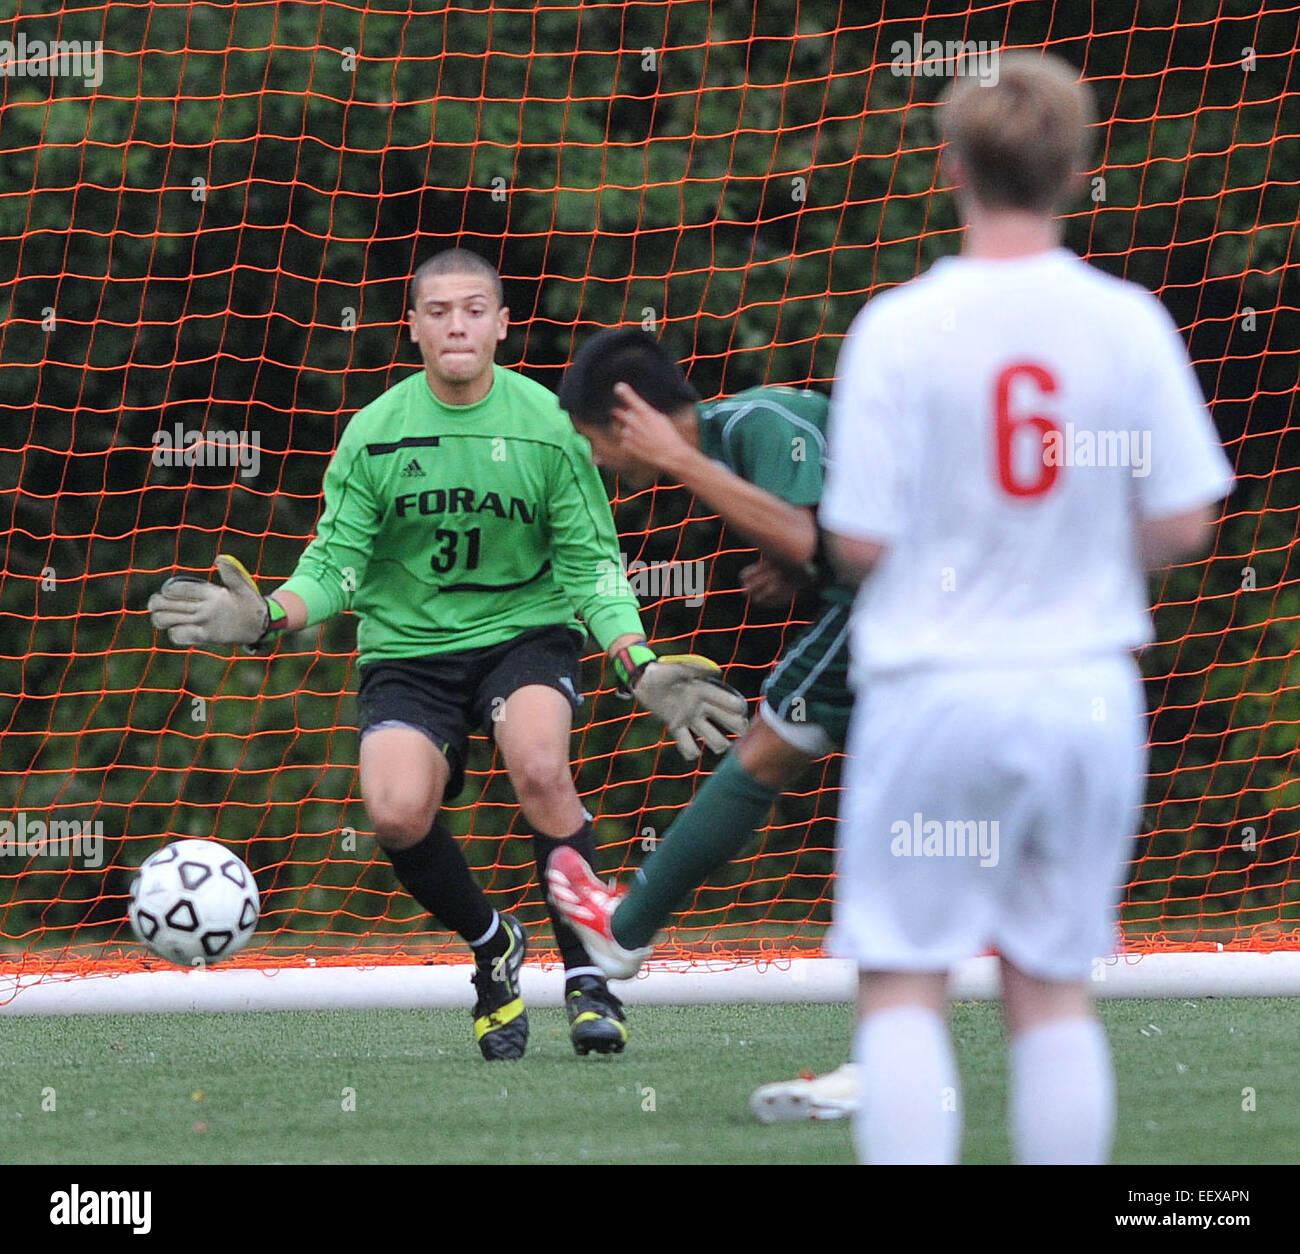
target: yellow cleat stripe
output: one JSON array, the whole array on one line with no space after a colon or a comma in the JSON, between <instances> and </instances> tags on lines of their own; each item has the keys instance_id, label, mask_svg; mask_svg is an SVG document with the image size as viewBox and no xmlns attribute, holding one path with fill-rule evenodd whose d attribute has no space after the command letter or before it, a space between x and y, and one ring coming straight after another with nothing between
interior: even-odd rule
<instances>
[{"instance_id":1,"label":"yellow cleat stripe","mask_svg":"<svg viewBox=\"0 0 1300 1254\"><path fill-rule=\"evenodd\" d=\"M608 1021L616 1026L625 1042L628 1038L628 1031L626 1025L611 1017L600 1014L594 1011L587 1011L576 1016L571 1025L575 1027L582 1023L594 1021Z\"/></svg>"},{"instance_id":2,"label":"yellow cleat stripe","mask_svg":"<svg viewBox=\"0 0 1300 1254\"><path fill-rule=\"evenodd\" d=\"M494 1011L475 1020L474 1025L476 1041L482 1039L488 1032L504 1026L524 1012L524 1005L521 998L516 998Z\"/></svg>"}]
</instances>

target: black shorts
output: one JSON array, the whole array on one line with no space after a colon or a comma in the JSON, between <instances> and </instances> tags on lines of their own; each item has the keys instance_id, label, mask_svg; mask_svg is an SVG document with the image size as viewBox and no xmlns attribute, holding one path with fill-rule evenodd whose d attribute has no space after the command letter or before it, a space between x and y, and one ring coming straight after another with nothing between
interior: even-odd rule
<instances>
[{"instance_id":1,"label":"black shorts","mask_svg":"<svg viewBox=\"0 0 1300 1254\"><path fill-rule=\"evenodd\" d=\"M361 666L358 694L360 736L387 722L408 725L427 734L446 759L452 771L444 797L454 798L462 790L468 738L475 727L492 738L494 721L509 695L527 685L544 685L563 693L577 709L582 703L579 647L583 640L571 629L555 626L529 630L508 641L488 647L408 659L378 661Z\"/></svg>"}]
</instances>

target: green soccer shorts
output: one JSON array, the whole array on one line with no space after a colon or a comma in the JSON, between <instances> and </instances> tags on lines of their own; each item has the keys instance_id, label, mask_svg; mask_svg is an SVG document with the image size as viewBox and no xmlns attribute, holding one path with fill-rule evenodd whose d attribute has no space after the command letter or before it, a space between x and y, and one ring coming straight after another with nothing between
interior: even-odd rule
<instances>
[{"instance_id":1,"label":"green soccer shorts","mask_svg":"<svg viewBox=\"0 0 1300 1254\"><path fill-rule=\"evenodd\" d=\"M823 614L790 645L763 686L764 701L759 713L780 737L795 748L819 757L844 747L854 698L848 684L848 649L850 604L825 603Z\"/></svg>"}]
</instances>

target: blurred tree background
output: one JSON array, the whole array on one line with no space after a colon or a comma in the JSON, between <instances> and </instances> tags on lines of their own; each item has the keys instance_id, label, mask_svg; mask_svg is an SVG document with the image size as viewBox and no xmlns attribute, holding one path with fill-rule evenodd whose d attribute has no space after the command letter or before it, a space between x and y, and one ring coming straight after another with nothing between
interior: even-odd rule
<instances>
[{"instance_id":1,"label":"blurred tree background","mask_svg":"<svg viewBox=\"0 0 1300 1254\"><path fill-rule=\"evenodd\" d=\"M20 0L0 39L103 41L102 84L66 77L0 76L0 493L7 533L0 583L0 813L102 822L106 866L46 857L0 860L0 946L16 952L130 943L123 917L132 869L169 837L218 836L251 862L264 895L266 943L323 954L377 942L431 955L454 952L401 893L369 834L355 779L354 622L345 617L286 641L271 662L157 647L144 603L169 573L206 573L219 551L237 554L268 588L289 575L319 515L322 471L349 416L419 364L403 332L406 282L417 261L446 246L468 246L500 265L515 326L499 360L550 386L592 329L631 321L661 332L706 398L767 382L828 389L843 332L863 301L959 248L955 213L938 169L933 106L947 80L890 72L897 40L982 41L1057 51L1093 81L1101 123L1091 181L1066 220L1067 243L1101 267L1155 289L1182 327L1239 478L1211 557L1154 583L1162 643L1143 656L1153 713L1150 794L1124 918L1132 938L1264 942L1295 929L1300 893L1293 870L1300 816L1297 679L1296 473L1294 276L1300 129L1292 93L1297 16L1248 0L1227 17L1216 0L1118 0L1105 6L905 0L884 5L818 0L601 4L523 0L333 3L109 4L66 11L56 0ZM651 639L711 655L751 695L800 621L800 612L758 613L738 590L747 549L671 487L637 493L609 484L627 560L706 562L706 598L645 597ZM745 856L698 893L678 941L776 950L815 946L828 919L838 765L817 765ZM638 864L700 779L606 688L595 656L573 752L608 871ZM523 826L485 740L476 742L469 783L450 813L497 900L535 923L544 915ZM153 434L177 425L258 436L260 471L153 464Z\"/></svg>"}]
</instances>

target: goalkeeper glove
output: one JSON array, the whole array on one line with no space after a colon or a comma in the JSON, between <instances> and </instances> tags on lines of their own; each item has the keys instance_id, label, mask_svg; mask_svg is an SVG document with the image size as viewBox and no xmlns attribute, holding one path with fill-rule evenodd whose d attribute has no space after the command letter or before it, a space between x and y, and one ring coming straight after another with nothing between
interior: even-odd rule
<instances>
[{"instance_id":1,"label":"goalkeeper glove","mask_svg":"<svg viewBox=\"0 0 1300 1254\"><path fill-rule=\"evenodd\" d=\"M216 567L221 583L215 584L185 576L171 577L147 604L155 629L166 630L173 644L180 646L223 644L241 644L251 652L267 651L286 615L282 607L262 597L249 573L238 560L225 554L216 558Z\"/></svg>"},{"instance_id":2,"label":"goalkeeper glove","mask_svg":"<svg viewBox=\"0 0 1300 1254\"><path fill-rule=\"evenodd\" d=\"M681 755L690 762L699 758L701 752L694 739L696 735L713 751L720 754L728 749L727 733L738 734L746 730L746 699L722 680L720 668L709 658L692 654L658 656L644 643L621 648L612 659L622 687L655 714L670 732Z\"/></svg>"}]
</instances>

